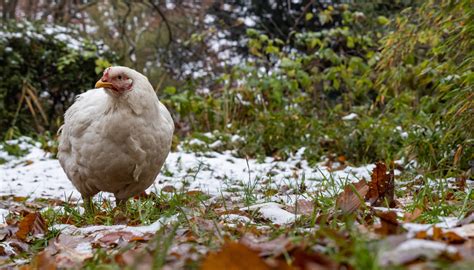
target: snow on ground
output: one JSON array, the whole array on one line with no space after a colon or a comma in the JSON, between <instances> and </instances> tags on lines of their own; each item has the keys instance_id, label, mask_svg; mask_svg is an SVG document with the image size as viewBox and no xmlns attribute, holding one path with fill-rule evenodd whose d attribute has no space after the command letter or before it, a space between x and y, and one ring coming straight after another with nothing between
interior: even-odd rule
<instances>
[{"instance_id":1,"label":"snow on ground","mask_svg":"<svg viewBox=\"0 0 474 270\"><path fill-rule=\"evenodd\" d=\"M260 163L255 160L248 160L234 157L228 152L221 153L213 152L202 155L179 151L170 153L164 166L154 185L150 187L149 191L159 191L162 187L171 185L178 189L186 185L188 190L199 190L210 195L219 195L235 185L260 185L265 180L271 180L270 185L276 188L286 185L295 185L301 182L304 175L306 185L314 190L324 182L332 181L340 187L348 181L356 181L363 177L370 178L370 173L374 165L356 168L348 166L343 170L330 172L328 168L324 166L309 167L306 161L295 158L288 161L276 161L272 158L266 158L265 162ZM68 196L79 200L80 195L67 178L60 165L58 160L51 158L49 154L40 149L38 144L34 145L23 143L21 147L29 149L29 154L16 160L12 158L4 164L0 165L0 195L11 195L35 198L41 197L63 199ZM4 152L0 152L0 156L6 156Z\"/></svg>"},{"instance_id":2,"label":"snow on ground","mask_svg":"<svg viewBox=\"0 0 474 270\"><path fill-rule=\"evenodd\" d=\"M337 195L348 181L357 181L363 177L369 180L374 164L357 168L347 166L344 170L332 171L326 166L311 166L298 155L286 161L276 161L272 158L266 158L264 162L260 163L256 160L233 157L230 152L219 153L213 152L203 154L191 153L180 150L169 155L160 175L148 191L159 192L164 186L172 186L178 190L199 190L213 197L224 196L245 196L245 192L255 193L262 188L280 190L298 186L304 181L307 191L319 191L323 194L330 195ZM31 198L53 198L65 200L71 200L80 199L80 195L70 182L60 166L59 162L41 149L39 143L35 143L31 139L23 137L19 140L9 142L19 145L21 149L28 150L28 154L20 158L13 158L0 148L0 157L8 161L0 166L0 195L13 195ZM290 204L295 202L297 197L291 193L284 196L274 196L270 199L276 204L257 207L261 214L276 223L284 224L293 221L295 216L278 207L276 203ZM257 199L256 203L264 203L263 197L256 195Z\"/></svg>"}]
</instances>

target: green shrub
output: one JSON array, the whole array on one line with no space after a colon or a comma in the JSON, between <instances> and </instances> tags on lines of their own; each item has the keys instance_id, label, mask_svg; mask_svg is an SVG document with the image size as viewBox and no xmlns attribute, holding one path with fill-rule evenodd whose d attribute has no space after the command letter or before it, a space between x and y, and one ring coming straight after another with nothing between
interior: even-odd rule
<instances>
[{"instance_id":1,"label":"green shrub","mask_svg":"<svg viewBox=\"0 0 474 270\"><path fill-rule=\"evenodd\" d=\"M0 27L0 73L2 77L0 81L0 135L12 135L13 127L23 134L33 131L41 132L47 130L55 131L61 121L61 117L66 108L70 105L76 95L88 89L92 88L102 68L110 65L106 59L114 60L113 54L107 51L100 43L81 38L72 30L52 25L25 23L12 24L7 23Z\"/></svg>"},{"instance_id":2,"label":"green shrub","mask_svg":"<svg viewBox=\"0 0 474 270\"><path fill-rule=\"evenodd\" d=\"M379 72L377 84L380 92L380 98L399 100L401 95L409 95L414 98L405 104L413 113L412 120L406 119L407 124L411 120L410 135L406 147L407 153L431 170L450 171L469 170L469 162L474 159L473 141L474 127L474 103L473 99L474 81L474 11L471 0L454 1L437 1L427 1L420 8L403 12L395 21L396 30L384 38L383 48L378 68ZM389 106L385 109L388 115L406 115L403 108Z\"/></svg>"}]
</instances>

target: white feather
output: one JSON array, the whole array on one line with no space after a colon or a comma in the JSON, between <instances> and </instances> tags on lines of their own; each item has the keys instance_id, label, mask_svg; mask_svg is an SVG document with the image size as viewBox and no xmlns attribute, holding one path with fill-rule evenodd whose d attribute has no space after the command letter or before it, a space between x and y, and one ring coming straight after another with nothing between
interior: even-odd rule
<instances>
[{"instance_id":1,"label":"white feather","mask_svg":"<svg viewBox=\"0 0 474 270\"><path fill-rule=\"evenodd\" d=\"M90 197L101 191L112 192L119 199L125 199L140 193L150 186L154 181L160 170L170 150L174 126L173 121L167 109L158 99L146 77L135 71L124 67L112 67L116 69L121 69L128 74L133 83L132 90L119 96L108 93L103 89L92 89L78 96L75 102L66 112L64 124L61 129L58 158L64 170L71 181L84 197Z\"/></svg>"}]
</instances>

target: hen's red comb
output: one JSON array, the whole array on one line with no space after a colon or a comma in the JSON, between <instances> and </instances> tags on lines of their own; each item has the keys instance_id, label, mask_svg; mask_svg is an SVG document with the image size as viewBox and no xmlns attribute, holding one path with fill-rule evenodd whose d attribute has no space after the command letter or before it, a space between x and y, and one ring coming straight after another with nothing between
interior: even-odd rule
<instances>
[{"instance_id":1,"label":"hen's red comb","mask_svg":"<svg viewBox=\"0 0 474 270\"><path fill-rule=\"evenodd\" d=\"M111 68L110 66L109 68L105 69L103 75L101 79L103 81L107 81L109 78L109 72Z\"/></svg>"}]
</instances>

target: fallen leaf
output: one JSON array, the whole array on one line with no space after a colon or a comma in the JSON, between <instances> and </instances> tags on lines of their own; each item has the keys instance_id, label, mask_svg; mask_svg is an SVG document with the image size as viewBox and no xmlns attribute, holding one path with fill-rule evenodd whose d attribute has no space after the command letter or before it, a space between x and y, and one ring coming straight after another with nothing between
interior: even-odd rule
<instances>
[{"instance_id":1,"label":"fallen leaf","mask_svg":"<svg viewBox=\"0 0 474 270\"><path fill-rule=\"evenodd\" d=\"M46 250L40 252L34 257L33 258L28 268L29 269L54 270L57 269L57 266L54 258L51 253Z\"/></svg>"},{"instance_id":2,"label":"fallen leaf","mask_svg":"<svg viewBox=\"0 0 474 270\"><path fill-rule=\"evenodd\" d=\"M248 269L259 270L264 270L271 269L259 256L256 252L250 249L244 245L239 243L231 242L227 242L220 251L208 254L204 260L201 269L204 270L220 270L224 269L233 270L244 270Z\"/></svg>"},{"instance_id":3,"label":"fallen leaf","mask_svg":"<svg viewBox=\"0 0 474 270\"><path fill-rule=\"evenodd\" d=\"M452 231L446 231L448 232L444 232L442 236L442 240L449 244L460 244L465 242L467 240L456 233Z\"/></svg>"},{"instance_id":4,"label":"fallen leaf","mask_svg":"<svg viewBox=\"0 0 474 270\"><path fill-rule=\"evenodd\" d=\"M30 234L34 236L42 235L47 231L47 227L46 222L38 211L34 213L31 213L27 215L19 222L18 227L18 231L16 232L16 236L20 239L24 241L28 235L28 234L32 233Z\"/></svg>"},{"instance_id":5,"label":"fallen leaf","mask_svg":"<svg viewBox=\"0 0 474 270\"><path fill-rule=\"evenodd\" d=\"M171 185L166 185L168 186L164 186L161 190L163 192L172 193L176 191L176 188L175 187Z\"/></svg>"},{"instance_id":6,"label":"fallen leaf","mask_svg":"<svg viewBox=\"0 0 474 270\"><path fill-rule=\"evenodd\" d=\"M372 172L371 176L371 180L368 185L369 185L369 190L367 194L366 199L370 202L372 206L382 206L386 201L390 207L395 207L394 188L394 173L393 169L387 174L387 168L384 162L377 162L375 167Z\"/></svg>"},{"instance_id":7,"label":"fallen leaf","mask_svg":"<svg viewBox=\"0 0 474 270\"><path fill-rule=\"evenodd\" d=\"M153 264L153 258L151 254L147 250L143 248L144 249L135 249L127 250L120 254L115 255L114 259L116 263L126 269L135 269L139 270L144 269L151 269Z\"/></svg>"},{"instance_id":8,"label":"fallen leaf","mask_svg":"<svg viewBox=\"0 0 474 270\"><path fill-rule=\"evenodd\" d=\"M295 205L285 206L287 207L285 207L288 212L300 215L304 215L311 216L313 213L315 206L314 202L308 200L300 199L301 200L297 200Z\"/></svg>"},{"instance_id":9,"label":"fallen leaf","mask_svg":"<svg viewBox=\"0 0 474 270\"><path fill-rule=\"evenodd\" d=\"M416 233L415 238L418 239L426 239L428 238L428 234L427 231L420 231Z\"/></svg>"},{"instance_id":10,"label":"fallen leaf","mask_svg":"<svg viewBox=\"0 0 474 270\"><path fill-rule=\"evenodd\" d=\"M336 159L341 163L345 163L346 159L347 158L343 155L341 155Z\"/></svg>"},{"instance_id":11,"label":"fallen leaf","mask_svg":"<svg viewBox=\"0 0 474 270\"><path fill-rule=\"evenodd\" d=\"M432 241L416 239L410 239L400 244L393 250L382 252L379 257L379 262L381 266L398 265L408 264L409 263L419 259L426 259L430 260L435 259L441 256L451 261L456 261L462 259L457 249L444 243Z\"/></svg>"},{"instance_id":12,"label":"fallen leaf","mask_svg":"<svg viewBox=\"0 0 474 270\"><path fill-rule=\"evenodd\" d=\"M442 229L438 227L435 226L431 229L433 230L432 239L436 241L438 241L442 239Z\"/></svg>"},{"instance_id":13,"label":"fallen leaf","mask_svg":"<svg viewBox=\"0 0 474 270\"><path fill-rule=\"evenodd\" d=\"M369 190L369 187L364 179L356 183L346 185L343 192L339 195L337 199L336 204L345 214L351 213L355 211L362 205L364 198Z\"/></svg>"},{"instance_id":14,"label":"fallen leaf","mask_svg":"<svg viewBox=\"0 0 474 270\"><path fill-rule=\"evenodd\" d=\"M375 229L375 232L382 235L388 235L397 234L401 232L401 227L397 219L397 214L393 211L376 211L375 214L379 217L381 222L380 226Z\"/></svg>"},{"instance_id":15,"label":"fallen leaf","mask_svg":"<svg viewBox=\"0 0 474 270\"><path fill-rule=\"evenodd\" d=\"M462 228L455 228L457 229L443 231L441 228L434 226L432 229L432 233L430 234L426 231L420 231L416 233L415 238L420 239L424 239L442 242L444 242L448 244L460 244L464 243L467 239L459 234L455 230L461 231ZM463 234L465 230L462 230Z\"/></svg>"},{"instance_id":16,"label":"fallen leaf","mask_svg":"<svg viewBox=\"0 0 474 270\"><path fill-rule=\"evenodd\" d=\"M202 191L198 190L190 190L192 191L187 191L185 194L189 196L196 197L203 195L205 194Z\"/></svg>"},{"instance_id":17,"label":"fallen leaf","mask_svg":"<svg viewBox=\"0 0 474 270\"><path fill-rule=\"evenodd\" d=\"M458 163L462 154L463 150L463 148L461 144L459 144L457 149L454 155L453 166L458 166Z\"/></svg>"},{"instance_id":18,"label":"fallen leaf","mask_svg":"<svg viewBox=\"0 0 474 270\"><path fill-rule=\"evenodd\" d=\"M127 225L130 221L130 217L121 211L116 211L118 212L115 212L113 217L113 221L115 225L119 224L123 225Z\"/></svg>"},{"instance_id":19,"label":"fallen leaf","mask_svg":"<svg viewBox=\"0 0 474 270\"><path fill-rule=\"evenodd\" d=\"M419 208L416 208L412 211L414 212L408 213L408 212L404 214L404 219L403 217L404 222L411 222L415 221L418 217L420 217L423 212L423 210Z\"/></svg>"},{"instance_id":20,"label":"fallen leaf","mask_svg":"<svg viewBox=\"0 0 474 270\"><path fill-rule=\"evenodd\" d=\"M307 269L328 270L339 269L340 267L338 263L327 256L323 254L315 252L308 252L300 248L299 248L292 252L293 259L292 266L294 266L298 269Z\"/></svg>"},{"instance_id":21,"label":"fallen leaf","mask_svg":"<svg viewBox=\"0 0 474 270\"><path fill-rule=\"evenodd\" d=\"M13 199L13 201L17 202L21 202L26 201L27 198L26 197L14 196Z\"/></svg>"},{"instance_id":22,"label":"fallen leaf","mask_svg":"<svg viewBox=\"0 0 474 270\"><path fill-rule=\"evenodd\" d=\"M191 223L196 224L197 227L203 230L213 232L218 233L219 230L222 229L222 225L211 220L199 217L194 217L190 219L190 221Z\"/></svg>"},{"instance_id":23,"label":"fallen leaf","mask_svg":"<svg viewBox=\"0 0 474 270\"><path fill-rule=\"evenodd\" d=\"M289 238L283 235L282 235L277 238L270 240L266 237L257 238L252 234L246 233L239 241L239 243L243 244L253 250L258 251L260 256L264 257L268 256L272 256L276 257L293 248L293 245Z\"/></svg>"}]
</instances>

